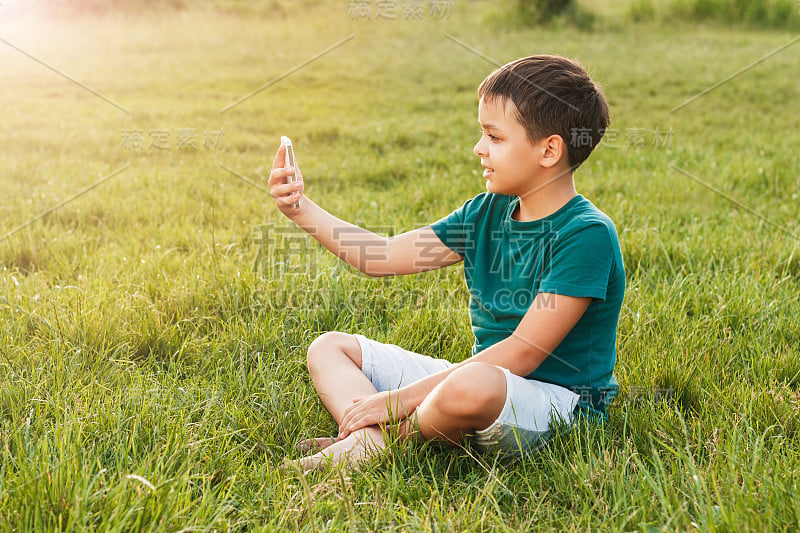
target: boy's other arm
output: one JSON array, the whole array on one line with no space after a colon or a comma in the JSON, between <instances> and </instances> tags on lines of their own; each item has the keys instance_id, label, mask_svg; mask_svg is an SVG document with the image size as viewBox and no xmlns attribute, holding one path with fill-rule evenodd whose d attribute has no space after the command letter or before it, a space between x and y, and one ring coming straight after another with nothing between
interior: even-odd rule
<instances>
[{"instance_id":1,"label":"boy's other arm","mask_svg":"<svg viewBox=\"0 0 800 533\"><path fill-rule=\"evenodd\" d=\"M411 274L448 266L461 261L462 257L442 243L429 225L392 237L384 237L360 227L337 218L310 200L303 193L304 184L299 169L284 170L285 147L281 146L275 158L269 181L272 196L279 210L338 257L365 274L372 276ZM297 183L286 183L287 177L296 171L299 175ZM300 208L293 208L294 203L299 201Z\"/></svg>"},{"instance_id":2,"label":"boy's other arm","mask_svg":"<svg viewBox=\"0 0 800 533\"><path fill-rule=\"evenodd\" d=\"M582 298L546 293L538 293L532 304L510 336L443 372L444 377L457 367L472 362L483 362L508 369L511 373L523 377L533 372L554 351L576 324L591 303L592 298ZM440 380L425 384L424 379L406 387L406 394L400 394L400 400L407 409L416 408L432 389ZM410 405L406 405L405 399L409 401ZM425 379L434 378L437 374ZM417 391L413 390L417 386Z\"/></svg>"},{"instance_id":3,"label":"boy's other arm","mask_svg":"<svg viewBox=\"0 0 800 533\"><path fill-rule=\"evenodd\" d=\"M549 293L538 293L532 304L510 336L474 356L471 360L478 360L504 367L514 374L521 376L525 376L533 372L558 346L577 323L590 305L592 298L586 297L574 297Z\"/></svg>"}]
</instances>

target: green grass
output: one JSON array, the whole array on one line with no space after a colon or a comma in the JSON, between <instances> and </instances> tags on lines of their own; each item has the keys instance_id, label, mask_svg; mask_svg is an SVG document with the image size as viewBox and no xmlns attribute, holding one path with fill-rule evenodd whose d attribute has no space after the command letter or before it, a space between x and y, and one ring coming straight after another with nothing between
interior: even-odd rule
<instances>
[{"instance_id":1,"label":"green grass","mask_svg":"<svg viewBox=\"0 0 800 533\"><path fill-rule=\"evenodd\" d=\"M795 48L789 48L673 114L680 103L792 39L792 34L661 22L631 27L607 19L587 34L568 27L507 29L485 3L454 2L451 18L439 21L352 21L343 0L293 9L186 7L181 10L87 14L33 19L27 26L0 8L0 36L129 108L129 116L0 42L0 146L0 235L11 230L128 163L127 171L0 243L0 446L0 529L221 530L241 529L420 530L793 530L800 522L797 488L800 481L800 254L797 222L800 168ZM457 361L467 356L471 342L461 267L404 278L366 279L292 230L264 194L219 167L220 163L260 183L282 133L292 135L311 198L341 217L391 235L438 219L484 188L472 147L477 138L475 87L494 66L443 37L446 31L501 63L531 53L558 53L581 60L607 92L617 137L600 148L576 174L577 188L617 222L629 284L619 326L617 377L623 389L605 428L579 426L529 461L508 465L466 450L402 442L359 473L334 472L304 477L281 465L301 436L332 433L336 428L311 388L303 357L313 338L330 329L356 332ZM355 39L222 115L220 109L353 32ZM170 129L170 150L121 148L123 129ZM177 150L175 136L179 128L224 132L223 148ZM677 171L674 164L769 219L769 223ZM638 148L630 141L643 129L645 143Z\"/></svg>"}]
</instances>

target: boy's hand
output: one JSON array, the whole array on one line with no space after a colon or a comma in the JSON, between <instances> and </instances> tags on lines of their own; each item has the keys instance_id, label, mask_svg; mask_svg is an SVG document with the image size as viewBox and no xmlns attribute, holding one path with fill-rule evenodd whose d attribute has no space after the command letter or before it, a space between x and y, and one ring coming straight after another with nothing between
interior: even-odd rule
<instances>
[{"instance_id":1,"label":"boy's hand","mask_svg":"<svg viewBox=\"0 0 800 533\"><path fill-rule=\"evenodd\" d=\"M378 424L382 425L400 421L404 419L409 415L404 408L397 391L386 391L362 398L354 398L352 405L345 409L344 415L340 426L339 433L336 440L344 439L351 433L363 428Z\"/></svg>"},{"instance_id":2,"label":"boy's hand","mask_svg":"<svg viewBox=\"0 0 800 533\"><path fill-rule=\"evenodd\" d=\"M286 153L286 148L282 144L279 148L274 160L272 170L269 177L268 182L273 199L279 210L285 215L290 218L297 216L301 211L304 203L303 200L304 182L299 168L289 169L284 169ZM293 183L288 182L288 177L296 174L298 180ZM295 209L294 204L299 202L299 207Z\"/></svg>"}]
</instances>

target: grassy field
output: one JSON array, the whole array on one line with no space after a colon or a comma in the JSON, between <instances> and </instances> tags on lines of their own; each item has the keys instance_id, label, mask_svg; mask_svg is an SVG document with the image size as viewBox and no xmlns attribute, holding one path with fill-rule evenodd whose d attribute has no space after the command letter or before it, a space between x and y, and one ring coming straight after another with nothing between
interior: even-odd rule
<instances>
[{"instance_id":1,"label":"grassy field","mask_svg":"<svg viewBox=\"0 0 800 533\"><path fill-rule=\"evenodd\" d=\"M328 2L200 3L171 8L25 16L0 3L0 334L0 530L221 530L532 530L734 531L792 530L800 526L800 317L798 44L788 47L678 110L677 106L794 39L793 33L660 21L631 24L619 2L601 2L608 9L590 33L564 25L526 30L507 23L495 2L454 0L448 15L382 20L352 19L345 0ZM282 464L302 436L334 433L336 427L316 397L304 366L305 349L318 334L331 330L355 332L456 361L467 357L472 342L461 267L404 278L367 279L334 258L282 219L261 187L282 133L292 136L310 197L336 215L387 235L403 232L445 215L485 187L472 148L478 137L476 86L495 65L530 53L556 53L579 59L605 88L612 111L612 133L576 175L577 189L612 217L618 227L629 283L620 321L617 372L622 392L605 427L580 426L529 461L509 465L459 449L400 442L362 471L301 475ZM300 69L294 69L337 42L338 47Z\"/></svg>"}]
</instances>

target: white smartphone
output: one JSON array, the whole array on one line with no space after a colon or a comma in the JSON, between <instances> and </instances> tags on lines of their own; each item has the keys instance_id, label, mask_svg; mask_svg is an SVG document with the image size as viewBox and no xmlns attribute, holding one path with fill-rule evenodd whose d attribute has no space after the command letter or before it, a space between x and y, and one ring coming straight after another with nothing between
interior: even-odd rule
<instances>
[{"instance_id":1,"label":"white smartphone","mask_svg":"<svg viewBox=\"0 0 800 533\"><path fill-rule=\"evenodd\" d=\"M284 168L295 168L296 173L295 158L292 143L290 139L286 136L281 136L281 142L286 148L285 164ZM297 178L296 174L289 177L289 182L292 183L297 182ZM299 208L299 201L294 203L294 207L295 209Z\"/></svg>"}]
</instances>

